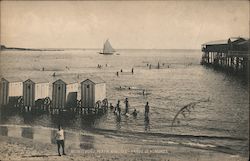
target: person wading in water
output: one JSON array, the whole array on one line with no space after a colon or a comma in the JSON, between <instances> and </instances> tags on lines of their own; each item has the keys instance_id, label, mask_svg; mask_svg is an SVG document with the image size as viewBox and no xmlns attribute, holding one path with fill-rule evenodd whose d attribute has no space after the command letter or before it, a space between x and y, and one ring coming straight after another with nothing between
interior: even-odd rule
<instances>
[{"instance_id":1,"label":"person wading in water","mask_svg":"<svg viewBox=\"0 0 250 161\"><path fill-rule=\"evenodd\" d=\"M118 115L117 114L120 116L121 109L120 106L120 101L119 99L115 108L114 113L114 114Z\"/></svg>"},{"instance_id":2,"label":"person wading in water","mask_svg":"<svg viewBox=\"0 0 250 161\"><path fill-rule=\"evenodd\" d=\"M125 114L128 113L128 112L129 108L128 110L129 106L128 99L127 97L124 102L125 104Z\"/></svg>"},{"instance_id":3,"label":"person wading in water","mask_svg":"<svg viewBox=\"0 0 250 161\"><path fill-rule=\"evenodd\" d=\"M66 155L64 151L64 132L61 126L59 124L58 129L58 131L56 133L56 139L58 150L58 155L61 156L60 151L60 147L62 147L63 153L63 155Z\"/></svg>"},{"instance_id":4,"label":"person wading in water","mask_svg":"<svg viewBox=\"0 0 250 161\"><path fill-rule=\"evenodd\" d=\"M149 108L148 101L145 106L145 117L148 117L149 112Z\"/></svg>"}]
</instances>

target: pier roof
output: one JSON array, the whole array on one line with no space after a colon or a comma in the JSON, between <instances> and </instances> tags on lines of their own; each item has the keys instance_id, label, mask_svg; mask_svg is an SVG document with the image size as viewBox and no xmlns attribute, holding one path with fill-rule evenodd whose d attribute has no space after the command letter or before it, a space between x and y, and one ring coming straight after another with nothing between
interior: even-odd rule
<instances>
[{"instance_id":1,"label":"pier roof","mask_svg":"<svg viewBox=\"0 0 250 161\"><path fill-rule=\"evenodd\" d=\"M203 45L217 45L226 44L224 45L228 44L229 39L231 41L231 43L239 43L243 41L246 41L246 38L238 37L230 37L230 38L226 40L220 40L212 41L202 44Z\"/></svg>"},{"instance_id":2,"label":"pier roof","mask_svg":"<svg viewBox=\"0 0 250 161\"><path fill-rule=\"evenodd\" d=\"M228 42L228 40L215 40L217 41L212 41L202 44L203 45L212 45L223 44L227 44Z\"/></svg>"}]
</instances>

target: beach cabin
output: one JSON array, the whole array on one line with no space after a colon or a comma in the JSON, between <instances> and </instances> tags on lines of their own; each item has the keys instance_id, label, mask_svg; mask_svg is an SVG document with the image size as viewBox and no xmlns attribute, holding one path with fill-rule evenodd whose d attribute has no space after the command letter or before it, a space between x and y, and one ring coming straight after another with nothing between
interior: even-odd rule
<instances>
[{"instance_id":1,"label":"beach cabin","mask_svg":"<svg viewBox=\"0 0 250 161\"><path fill-rule=\"evenodd\" d=\"M23 83L23 101L24 107L30 107L37 106L35 101L42 100L47 97L49 97L49 82L47 80L43 79L29 79L24 82Z\"/></svg>"},{"instance_id":2,"label":"beach cabin","mask_svg":"<svg viewBox=\"0 0 250 161\"><path fill-rule=\"evenodd\" d=\"M0 89L0 103L1 105L5 105L9 103L9 102L13 103L17 103L17 99L21 96L22 96L23 86L22 80L18 78L1 78Z\"/></svg>"},{"instance_id":3,"label":"beach cabin","mask_svg":"<svg viewBox=\"0 0 250 161\"><path fill-rule=\"evenodd\" d=\"M78 83L76 80L70 79L58 79L53 83L52 96L52 107L55 108L60 109L69 108L73 108L77 106L77 97L78 87Z\"/></svg>"},{"instance_id":4,"label":"beach cabin","mask_svg":"<svg viewBox=\"0 0 250 161\"><path fill-rule=\"evenodd\" d=\"M106 97L106 86L105 81L104 81L100 78L90 78L92 79L87 79L81 82L81 99L82 105L80 105L84 108L91 108L95 107L95 105L97 101L101 101L105 99Z\"/></svg>"}]
</instances>

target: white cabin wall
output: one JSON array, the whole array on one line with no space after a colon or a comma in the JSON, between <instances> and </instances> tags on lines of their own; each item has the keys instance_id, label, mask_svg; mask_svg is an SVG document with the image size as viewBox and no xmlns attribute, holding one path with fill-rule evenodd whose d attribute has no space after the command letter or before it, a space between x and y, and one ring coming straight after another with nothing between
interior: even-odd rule
<instances>
[{"instance_id":1,"label":"white cabin wall","mask_svg":"<svg viewBox=\"0 0 250 161\"><path fill-rule=\"evenodd\" d=\"M39 83L35 84L35 101L39 99L41 99L45 98L49 96L49 83Z\"/></svg>"},{"instance_id":2,"label":"white cabin wall","mask_svg":"<svg viewBox=\"0 0 250 161\"><path fill-rule=\"evenodd\" d=\"M101 84L96 84L95 87L95 101L101 100L99 101L101 101L106 98L106 84L104 83L99 83Z\"/></svg>"},{"instance_id":3,"label":"white cabin wall","mask_svg":"<svg viewBox=\"0 0 250 161\"><path fill-rule=\"evenodd\" d=\"M9 85L9 97L11 97L22 96L23 92L23 83L21 82L10 82Z\"/></svg>"}]
</instances>

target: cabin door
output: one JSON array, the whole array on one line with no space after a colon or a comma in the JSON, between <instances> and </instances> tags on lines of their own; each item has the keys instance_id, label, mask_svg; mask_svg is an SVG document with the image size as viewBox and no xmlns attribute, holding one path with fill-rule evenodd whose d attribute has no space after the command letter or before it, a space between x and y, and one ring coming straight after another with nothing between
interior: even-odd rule
<instances>
[{"instance_id":1,"label":"cabin door","mask_svg":"<svg viewBox=\"0 0 250 161\"><path fill-rule=\"evenodd\" d=\"M28 84L24 84L24 97L23 95L24 102L24 106L30 106L28 107L34 106L34 98L35 100L34 95L34 88L33 84L26 83Z\"/></svg>"},{"instance_id":2,"label":"cabin door","mask_svg":"<svg viewBox=\"0 0 250 161\"><path fill-rule=\"evenodd\" d=\"M7 81L3 81L2 83L1 81L0 90L1 88L0 94L1 98L0 96L0 104L3 105L7 104L8 102L8 95L9 97L8 90L8 82Z\"/></svg>"},{"instance_id":3,"label":"cabin door","mask_svg":"<svg viewBox=\"0 0 250 161\"><path fill-rule=\"evenodd\" d=\"M95 107L94 106L94 100L93 97L94 99L93 85L91 84L85 84L85 106L89 108Z\"/></svg>"}]
</instances>

